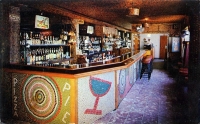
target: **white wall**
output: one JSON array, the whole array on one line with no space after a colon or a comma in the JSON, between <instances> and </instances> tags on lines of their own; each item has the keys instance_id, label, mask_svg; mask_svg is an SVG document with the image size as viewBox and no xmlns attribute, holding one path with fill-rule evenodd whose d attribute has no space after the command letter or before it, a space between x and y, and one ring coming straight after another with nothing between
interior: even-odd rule
<instances>
[{"instance_id":1,"label":"white wall","mask_svg":"<svg viewBox=\"0 0 200 124\"><path fill-rule=\"evenodd\" d=\"M160 36L165 35L169 36L166 32L166 34L161 33L163 34L159 33L161 34L152 34L142 33L144 34L140 34L140 49L143 49L144 42L144 38L146 38L146 40L150 39L151 43L153 43L153 45L155 49L155 58L159 58L160 52Z\"/></svg>"}]
</instances>

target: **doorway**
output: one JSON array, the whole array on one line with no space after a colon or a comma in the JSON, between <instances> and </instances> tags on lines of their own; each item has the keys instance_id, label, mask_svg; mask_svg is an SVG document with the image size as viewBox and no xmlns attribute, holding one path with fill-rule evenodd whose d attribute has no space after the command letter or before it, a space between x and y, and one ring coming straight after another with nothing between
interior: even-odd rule
<instances>
[{"instance_id":1,"label":"doorway","mask_svg":"<svg viewBox=\"0 0 200 124\"><path fill-rule=\"evenodd\" d=\"M165 36L160 36L160 57L158 58L163 59L165 59L167 56L167 46L168 40L168 36L163 35Z\"/></svg>"}]
</instances>

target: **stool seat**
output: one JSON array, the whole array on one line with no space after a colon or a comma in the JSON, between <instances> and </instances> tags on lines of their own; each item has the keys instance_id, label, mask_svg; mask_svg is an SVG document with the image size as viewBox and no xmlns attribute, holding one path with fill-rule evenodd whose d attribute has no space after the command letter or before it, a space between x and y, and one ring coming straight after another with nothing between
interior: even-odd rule
<instances>
[{"instance_id":1,"label":"stool seat","mask_svg":"<svg viewBox=\"0 0 200 124\"><path fill-rule=\"evenodd\" d=\"M180 75L184 77L188 76L188 73L180 73Z\"/></svg>"},{"instance_id":2,"label":"stool seat","mask_svg":"<svg viewBox=\"0 0 200 124\"><path fill-rule=\"evenodd\" d=\"M186 70L179 70L180 73L188 73L188 71Z\"/></svg>"},{"instance_id":3,"label":"stool seat","mask_svg":"<svg viewBox=\"0 0 200 124\"><path fill-rule=\"evenodd\" d=\"M188 71L188 68L181 68L178 70L184 71Z\"/></svg>"},{"instance_id":4,"label":"stool seat","mask_svg":"<svg viewBox=\"0 0 200 124\"><path fill-rule=\"evenodd\" d=\"M145 59L143 59L142 62L143 63L147 64L151 62L151 59L147 58Z\"/></svg>"},{"instance_id":5,"label":"stool seat","mask_svg":"<svg viewBox=\"0 0 200 124\"><path fill-rule=\"evenodd\" d=\"M142 60L142 64L143 63L147 64L150 63L153 58L151 55L149 55L145 56Z\"/></svg>"},{"instance_id":6,"label":"stool seat","mask_svg":"<svg viewBox=\"0 0 200 124\"><path fill-rule=\"evenodd\" d=\"M153 56L151 55L146 55L147 58L151 58L152 60Z\"/></svg>"},{"instance_id":7,"label":"stool seat","mask_svg":"<svg viewBox=\"0 0 200 124\"><path fill-rule=\"evenodd\" d=\"M183 76L187 76L188 74L188 68L180 68L179 70L179 74Z\"/></svg>"},{"instance_id":8,"label":"stool seat","mask_svg":"<svg viewBox=\"0 0 200 124\"><path fill-rule=\"evenodd\" d=\"M153 56L151 55L147 55L142 58L144 59L153 59Z\"/></svg>"},{"instance_id":9,"label":"stool seat","mask_svg":"<svg viewBox=\"0 0 200 124\"><path fill-rule=\"evenodd\" d=\"M187 82L188 80L188 68L181 68L177 71L179 71L178 80L178 82Z\"/></svg>"}]
</instances>

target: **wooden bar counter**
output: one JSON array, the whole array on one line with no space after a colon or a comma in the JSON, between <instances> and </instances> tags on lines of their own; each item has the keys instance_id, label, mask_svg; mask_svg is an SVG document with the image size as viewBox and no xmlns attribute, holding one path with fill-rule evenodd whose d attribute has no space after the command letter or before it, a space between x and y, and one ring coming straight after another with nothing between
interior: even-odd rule
<instances>
[{"instance_id":1,"label":"wooden bar counter","mask_svg":"<svg viewBox=\"0 0 200 124\"><path fill-rule=\"evenodd\" d=\"M74 123L76 124L91 123L117 108L120 103L126 95L132 86L139 76L141 68L141 60L146 51L138 51L134 53L133 52L132 56L126 59L119 62L114 62L114 61L103 64L81 68L70 69L64 68L56 68L54 67L48 68L24 65L12 64L4 68L4 84L12 84L12 115L14 119L28 122L33 123L38 123L65 124Z\"/></svg>"}]
</instances>

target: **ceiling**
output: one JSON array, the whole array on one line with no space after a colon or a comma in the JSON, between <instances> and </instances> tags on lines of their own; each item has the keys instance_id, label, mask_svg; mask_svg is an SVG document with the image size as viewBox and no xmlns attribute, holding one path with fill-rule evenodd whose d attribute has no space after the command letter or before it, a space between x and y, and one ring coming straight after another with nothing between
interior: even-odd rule
<instances>
[{"instance_id":1,"label":"ceiling","mask_svg":"<svg viewBox=\"0 0 200 124\"><path fill-rule=\"evenodd\" d=\"M56 0L58 1L44 2L27 2L19 5L25 5L25 7L37 8L41 11L45 11L57 14L59 14L73 18L80 18L85 20L86 21L95 20L94 23L102 22L106 24L111 24L116 26L123 27L129 29L131 24L141 24L145 22L152 23L152 24L159 23L179 23L181 22L187 17L188 7L187 5L189 1L183 0L68 0L62 1ZM129 7L136 7L140 9L140 11L139 16L127 16ZM22 10L23 11L29 10L24 8Z\"/></svg>"}]
</instances>

